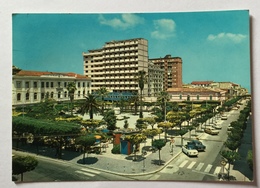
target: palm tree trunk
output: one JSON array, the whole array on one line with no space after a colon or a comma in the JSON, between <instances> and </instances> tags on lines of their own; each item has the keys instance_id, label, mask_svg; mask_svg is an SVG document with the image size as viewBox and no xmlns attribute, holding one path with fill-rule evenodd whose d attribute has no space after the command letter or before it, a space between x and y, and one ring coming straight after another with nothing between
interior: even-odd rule
<instances>
[{"instance_id":1,"label":"palm tree trunk","mask_svg":"<svg viewBox=\"0 0 260 188\"><path fill-rule=\"evenodd\" d=\"M161 159L160 150L158 151L159 153L159 165L161 165Z\"/></svg>"},{"instance_id":2,"label":"palm tree trunk","mask_svg":"<svg viewBox=\"0 0 260 188\"><path fill-rule=\"evenodd\" d=\"M140 107L140 111L139 118L143 118L143 110L142 107L143 109L143 104L142 99L143 93L141 89L141 94Z\"/></svg>"}]
</instances>

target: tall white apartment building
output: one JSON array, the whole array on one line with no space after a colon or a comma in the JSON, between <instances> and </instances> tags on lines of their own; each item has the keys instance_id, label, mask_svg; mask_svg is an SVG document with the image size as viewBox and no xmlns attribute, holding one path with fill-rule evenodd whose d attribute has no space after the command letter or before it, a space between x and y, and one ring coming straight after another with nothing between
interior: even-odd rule
<instances>
[{"instance_id":1,"label":"tall white apartment building","mask_svg":"<svg viewBox=\"0 0 260 188\"><path fill-rule=\"evenodd\" d=\"M164 69L157 65L153 64L155 63L149 62L148 67L148 97L156 97L159 95L156 95L162 91L163 91Z\"/></svg>"},{"instance_id":2,"label":"tall white apartment building","mask_svg":"<svg viewBox=\"0 0 260 188\"><path fill-rule=\"evenodd\" d=\"M57 101L62 101L69 100L68 89L67 91L67 86L69 82L76 82L76 89L74 96L74 100L80 99L84 99L86 94L90 92L91 82L90 78L86 77L86 76L74 73L64 73L52 72L32 71L22 70L14 68L13 67L12 86L12 105L20 105L37 103L46 98L46 97L51 98Z\"/></svg>"},{"instance_id":3,"label":"tall white apartment building","mask_svg":"<svg viewBox=\"0 0 260 188\"><path fill-rule=\"evenodd\" d=\"M90 78L92 82L91 87L91 92L94 92L100 88L105 87L108 91L116 93L135 93L140 92L137 80L136 80L138 71L144 70L148 75L148 40L141 38L134 38L136 39L123 40L106 42L103 47L99 49L89 50L87 52L83 52L84 68L84 75ZM146 82L144 89L144 95L148 95L148 86Z\"/></svg>"}]
</instances>

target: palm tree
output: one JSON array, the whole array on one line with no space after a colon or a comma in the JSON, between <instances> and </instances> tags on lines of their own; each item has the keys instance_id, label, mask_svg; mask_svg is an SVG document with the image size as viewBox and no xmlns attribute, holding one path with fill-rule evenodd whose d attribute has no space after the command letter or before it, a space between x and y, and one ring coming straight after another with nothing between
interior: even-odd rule
<instances>
[{"instance_id":1,"label":"palm tree","mask_svg":"<svg viewBox=\"0 0 260 188\"><path fill-rule=\"evenodd\" d=\"M143 70L139 71L138 70L137 79L140 90L140 95L141 93L140 97L141 101L140 99L140 109L139 118L143 118L143 111L142 107L143 103L142 102L143 94L144 86L147 81L147 76L145 71Z\"/></svg>"},{"instance_id":2,"label":"palm tree","mask_svg":"<svg viewBox=\"0 0 260 188\"><path fill-rule=\"evenodd\" d=\"M89 94L86 97L85 96L86 100L81 109L81 114L84 115L85 113L89 113L90 120L91 119L93 119L93 114L99 112L100 108L99 110L99 106L100 106L97 101L97 96L91 95L93 94Z\"/></svg>"},{"instance_id":3,"label":"palm tree","mask_svg":"<svg viewBox=\"0 0 260 188\"><path fill-rule=\"evenodd\" d=\"M170 98L170 97L168 93L164 91L161 91L158 96L157 99L157 103L158 101L160 105L162 110L163 117L167 118L166 117L166 104L168 100L169 102Z\"/></svg>"},{"instance_id":4,"label":"palm tree","mask_svg":"<svg viewBox=\"0 0 260 188\"><path fill-rule=\"evenodd\" d=\"M73 110L72 112L73 108L72 105L74 104L72 103L74 99L74 94L77 89L76 87L76 83L74 82L69 82L66 88L68 90L68 94L70 99L71 105L71 115L73 115Z\"/></svg>"},{"instance_id":5,"label":"palm tree","mask_svg":"<svg viewBox=\"0 0 260 188\"><path fill-rule=\"evenodd\" d=\"M97 94L101 97L102 101L102 107L101 112L103 115L104 111L104 103L105 103L104 99L109 93L109 92L105 87L101 87L101 88L97 90Z\"/></svg>"},{"instance_id":6,"label":"palm tree","mask_svg":"<svg viewBox=\"0 0 260 188\"><path fill-rule=\"evenodd\" d=\"M137 112L137 108L138 108L139 97L137 93L133 95L129 100L129 102L133 103L134 105L134 113L136 116Z\"/></svg>"}]
</instances>

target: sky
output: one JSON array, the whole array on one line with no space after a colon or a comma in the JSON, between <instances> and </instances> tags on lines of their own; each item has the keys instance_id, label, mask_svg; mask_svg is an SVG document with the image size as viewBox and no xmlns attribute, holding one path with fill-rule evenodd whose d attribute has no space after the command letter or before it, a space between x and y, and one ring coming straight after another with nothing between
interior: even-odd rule
<instances>
[{"instance_id":1,"label":"sky","mask_svg":"<svg viewBox=\"0 0 260 188\"><path fill-rule=\"evenodd\" d=\"M232 11L190 12L126 13L120 13L76 14L13 14L12 20L13 30L13 65L25 70L47 71L54 72L74 72L79 74L83 74L83 61L82 52L88 52L88 50L99 49L103 47L105 43L114 40L122 40L134 38L144 38L148 40L148 52L149 58L159 58L169 54L173 57L181 57L183 62L183 83L190 83L193 81L228 81L236 83L246 88L251 92L250 79L250 37L249 12L246 10L235 10Z\"/></svg>"}]
</instances>

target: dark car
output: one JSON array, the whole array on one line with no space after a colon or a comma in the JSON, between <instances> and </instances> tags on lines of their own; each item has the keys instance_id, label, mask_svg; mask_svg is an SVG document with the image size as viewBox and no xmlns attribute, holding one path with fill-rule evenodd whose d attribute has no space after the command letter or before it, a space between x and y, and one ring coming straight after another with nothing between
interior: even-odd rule
<instances>
[{"instance_id":1,"label":"dark car","mask_svg":"<svg viewBox=\"0 0 260 188\"><path fill-rule=\"evenodd\" d=\"M195 149L197 149L199 151L205 151L206 147L207 146L203 145L201 141L197 140L191 140L191 141L186 144L189 145L193 145Z\"/></svg>"}]
</instances>

